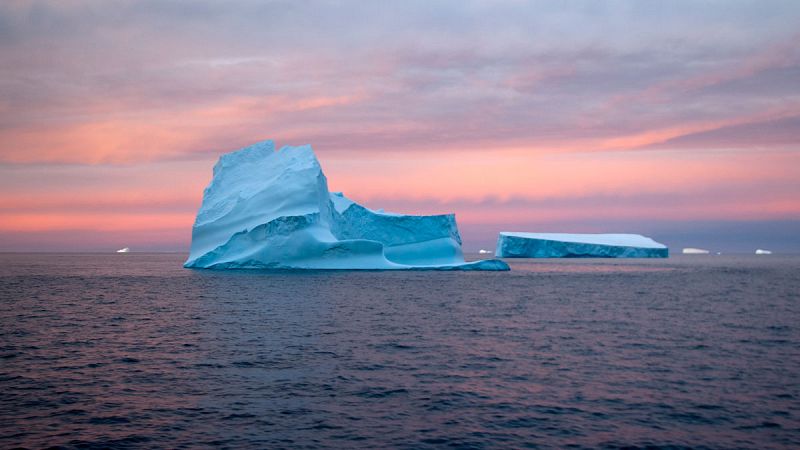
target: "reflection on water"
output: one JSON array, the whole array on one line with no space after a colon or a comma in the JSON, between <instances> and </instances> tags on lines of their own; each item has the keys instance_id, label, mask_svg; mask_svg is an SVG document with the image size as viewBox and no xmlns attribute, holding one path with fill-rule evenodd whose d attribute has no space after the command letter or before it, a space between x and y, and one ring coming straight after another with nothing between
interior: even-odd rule
<instances>
[{"instance_id":1,"label":"reflection on water","mask_svg":"<svg viewBox=\"0 0 800 450\"><path fill-rule=\"evenodd\" d=\"M800 305L797 257L678 257L665 260L514 260L511 273L249 272L192 271L179 268L184 255L4 255L0 264L0 446L190 447L208 445L236 447L436 447L613 446L797 447L800 443Z\"/></svg>"}]
</instances>

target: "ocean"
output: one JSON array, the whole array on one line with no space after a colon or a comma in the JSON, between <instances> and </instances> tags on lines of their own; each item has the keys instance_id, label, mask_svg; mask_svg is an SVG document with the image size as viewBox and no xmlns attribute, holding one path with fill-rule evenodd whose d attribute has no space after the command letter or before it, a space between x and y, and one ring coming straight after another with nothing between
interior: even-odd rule
<instances>
[{"instance_id":1,"label":"ocean","mask_svg":"<svg viewBox=\"0 0 800 450\"><path fill-rule=\"evenodd\" d=\"M800 448L800 256L770 255L675 256L664 260L509 260L512 272L219 272L182 269L183 254L0 254L0 448L142 448Z\"/></svg>"}]
</instances>

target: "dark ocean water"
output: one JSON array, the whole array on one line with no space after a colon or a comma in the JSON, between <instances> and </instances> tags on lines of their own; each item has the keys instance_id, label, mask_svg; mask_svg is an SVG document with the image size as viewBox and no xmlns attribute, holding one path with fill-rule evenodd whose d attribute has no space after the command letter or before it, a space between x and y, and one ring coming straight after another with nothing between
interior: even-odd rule
<instances>
[{"instance_id":1,"label":"dark ocean water","mask_svg":"<svg viewBox=\"0 0 800 450\"><path fill-rule=\"evenodd\" d=\"M360 272L261 273L191 271L180 268L184 255L167 254L83 255L1 254L0 271L0 447L157 448L227 447L232 448L462 448L587 447L800 448L800 256L679 256L664 260L602 260L512 261L512 273Z\"/></svg>"}]
</instances>

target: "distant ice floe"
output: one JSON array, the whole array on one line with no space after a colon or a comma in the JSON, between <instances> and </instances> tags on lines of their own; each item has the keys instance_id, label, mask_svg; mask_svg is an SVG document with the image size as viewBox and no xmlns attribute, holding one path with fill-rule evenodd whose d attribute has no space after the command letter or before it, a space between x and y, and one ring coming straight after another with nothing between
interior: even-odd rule
<instances>
[{"instance_id":1,"label":"distant ice floe","mask_svg":"<svg viewBox=\"0 0 800 450\"><path fill-rule=\"evenodd\" d=\"M705 249L695 248L683 248L682 253L685 254L699 255L701 254L705 255L710 253L710 251Z\"/></svg>"},{"instance_id":2,"label":"distant ice floe","mask_svg":"<svg viewBox=\"0 0 800 450\"><path fill-rule=\"evenodd\" d=\"M130 248L126 247L121 249L120 249L115 252L117 253L128 253L130 252Z\"/></svg>"},{"instance_id":3,"label":"distant ice floe","mask_svg":"<svg viewBox=\"0 0 800 450\"><path fill-rule=\"evenodd\" d=\"M480 249L478 253L481 254L488 254L492 253L491 251L483 249Z\"/></svg>"},{"instance_id":4,"label":"distant ice floe","mask_svg":"<svg viewBox=\"0 0 800 450\"><path fill-rule=\"evenodd\" d=\"M772 254L772 251L763 249L757 249L755 252L756 255L768 255Z\"/></svg>"},{"instance_id":5,"label":"distant ice floe","mask_svg":"<svg viewBox=\"0 0 800 450\"><path fill-rule=\"evenodd\" d=\"M553 233L501 232L498 237L497 246L494 256L506 258L574 258L578 257L595 258L667 258L669 252L666 246L644 236L635 234L575 234Z\"/></svg>"}]
</instances>

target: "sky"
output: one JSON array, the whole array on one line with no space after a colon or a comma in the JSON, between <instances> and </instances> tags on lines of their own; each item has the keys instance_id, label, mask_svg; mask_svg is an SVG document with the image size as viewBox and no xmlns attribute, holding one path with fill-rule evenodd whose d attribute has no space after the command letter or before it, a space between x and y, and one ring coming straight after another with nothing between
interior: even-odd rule
<instances>
[{"instance_id":1,"label":"sky","mask_svg":"<svg viewBox=\"0 0 800 450\"><path fill-rule=\"evenodd\" d=\"M110 251L123 247L145 251L187 251L195 215L218 155L269 138L279 146L312 144L334 191L340 191L369 207L416 214L455 212L467 252L493 247L498 231L573 232L629 232L646 234L676 249L686 246L745 252L764 247L780 253L800 251L800 1L519 1L127 1L4 1L0 2L0 251Z\"/></svg>"}]
</instances>

